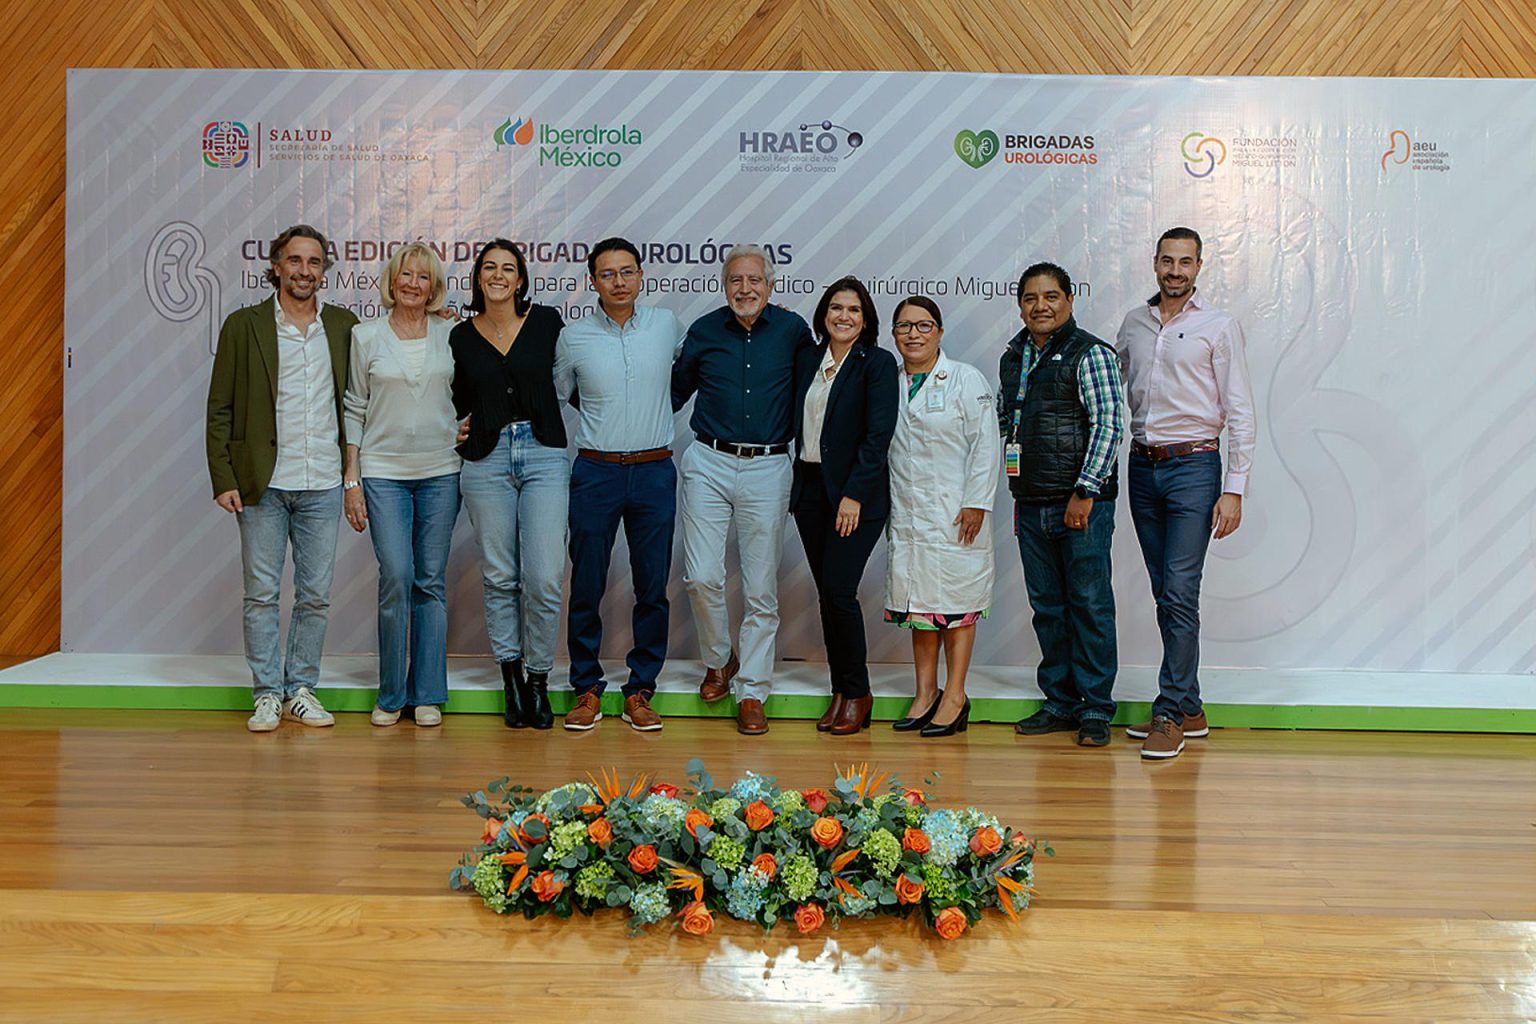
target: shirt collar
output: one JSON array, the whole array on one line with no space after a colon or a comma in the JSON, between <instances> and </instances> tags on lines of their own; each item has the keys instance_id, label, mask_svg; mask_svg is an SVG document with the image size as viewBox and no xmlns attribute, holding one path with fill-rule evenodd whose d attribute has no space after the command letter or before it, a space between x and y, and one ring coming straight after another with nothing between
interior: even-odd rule
<instances>
[{"instance_id":1,"label":"shirt collar","mask_svg":"<svg viewBox=\"0 0 1536 1024\"><path fill-rule=\"evenodd\" d=\"M1185 310L1202 310L1207 308L1202 297L1196 288L1184 306ZM1154 293L1145 304L1151 309L1155 311L1160 301L1160 293Z\"/></svg>"},{"instance_id":2,"label":"shirt collar","mask_svg":"<svg viewBox=\"0 0 1536 1024\"><path fill-rule=\"evenodd\" d=\"M290 324L286 317L280 302L274 293L273 301L276 326L281 329L292 327L295 331L297 328ZM323 301L317 297L316 302L316 312L315 323L319 323L321 314L325 305Z\"/></svg>"},{"instance_id":3,"label":"shirt collar","mask_svg":"<svg viewBox=\"0 0 1536 1024\"><path fill-rule=\"evenodd\" d=\"M728 303L724 309L725 323L727 327L732 327L740 332L744 330ZM775 307L771 299L766 302L755 323L760 324L768 324L772 322L771 312Z\"/></svg>"},{"instance_id":4,"label":"shirt collar","mask_svg":"<svg viewBox=\"0 0 1536 1024\"><path fill-rule=\"evenodd\" d=\"M601 318L599 322L613 333L618 334L622 333L623 327L609 315L599 302L597 308L597 316ZM633 324L636 328L640 327L643 316L648 308L636 304L628 324Z\"/></svg>"}]
</instances>

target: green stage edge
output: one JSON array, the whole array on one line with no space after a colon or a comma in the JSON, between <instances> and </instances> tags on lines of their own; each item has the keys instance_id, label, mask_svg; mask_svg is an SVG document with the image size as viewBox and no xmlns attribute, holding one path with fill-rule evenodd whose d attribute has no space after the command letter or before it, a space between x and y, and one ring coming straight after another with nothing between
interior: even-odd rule
<instances>
[{"instance_id":1,"label":"green stage edge","mask_svg":"<svg viewBox=\"0 0 1536 1024\"><path fill-rule=\"evenodd\" d=\"M1213 724L1224 727L1286 729L1516 733L1536 733L1536 709L1495 709L1211 704L1206 707ZM250 710L250 690L239 687L0 684L0 708ZM708 706L692 693L657 693L652 704L662 716L730 718L735 714L730 700ZM978 699L973 703L972 721L1010 723L1039 709L1039 700ZM826 697L806 695L775 695L766 704L767 715L779 719L810 719L819 717L826 708ZM500 713L502 694L493 691L463 691L451 693L447 713ZM320 696L331 711L366 712L372 709L374 692L366 689L321 689ZM874 718L891 722L905 713L908 698L882 697L875 699ZM1121 703L1114 722L1123 725L1145 720L1151 713L1149 702ZM604 695L603 712L616 718L622 712L622 696L615 692ZM573 702L569 691L550 694L555 713L563 714Z\"/></svg>"}]
</instances>

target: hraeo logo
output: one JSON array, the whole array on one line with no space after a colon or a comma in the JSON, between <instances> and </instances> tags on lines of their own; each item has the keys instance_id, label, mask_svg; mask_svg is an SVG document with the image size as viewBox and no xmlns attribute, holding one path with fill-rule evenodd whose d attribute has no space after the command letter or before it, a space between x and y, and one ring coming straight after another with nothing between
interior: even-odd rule
<instances>
[{"instance_id":1,"label":"hraeo logo","mask_svg":"<svg viewBox=\"0 0 1536 1024\"><path fill-rule=\"evenodd\" d=\"M1451 154L1438 143L1414 138L1405 130L1397 129L1390 132L1388 149L1381 155L1380 162L1383 174L1387 173L1393 165L1407 165L1410 171L1449 171L1451 166Z\"/></svg>"},{"instance_id":2,"label":"hraeo logo","mask_svg":"<svg viewBox=\"0 0 1536 1024\"><path fill-rule=\"evenodd\" d=\"M1218 167L1226 162L1228 154L1226 145L1220 138L1197 131L1192 131L1184 137L1181 144L1181 155L1184 161L1184 168L1189 176L1196 178L1205 178L1210 176Z\"/></svg>"},{"instance_id":3,"label":"hraeo logo","mask_svg":"<svg viewBox=\"0 0 1536 1024\"><path fill-rule=\"evenodd\" d=\"M840 162L853 155L864 143L864 134L828 119L800 122L797 130L755 130L738 132L739 170L752 173L831 173L836 171Z\"/></svg>"},{"instance_id":4,"label":"hraeo logo","mask_svg":"<svg viewBox=\"0 0 1536 1024\"><path fill-rule=\"evenodd\" d=\"M956 154L963 161L973 168L980 168L992 160L1000 151L1001 147L998 135L989 129L977 133L963 128L954 138L953 146Z\"/></svg>"},{"instance_id":5,"label":"hraeo logo","mask_svg":"<svg viewBox=\"0 0 1536 1024\"><path fill-rule=\"evenodd\" d=\"M509 118L498 126L493 135L494 142L498 148L504 145L517 145L524 146L529 144L533 141L535 129L532 119L520 117L515 123Z\"/></svg>"},{"instance_id":6,"label":"hraeo logo","mask_svg":"<svg viewBox=\"0 0 1536 1024\"><path fill-rule=\"evenodd\" d=\"M250 132L244 123L232 120L217 120L206 123L201 134L201 151L205 166L224 169L237 169L245 166L250 158Z\"/></svg>"},{"instance_id":7,"label":"hraeo logo","mask_svg":"<svg viewBox=\"0 0 1536 1024\"><path fill-rule=\"evenodd\" d=\"M632 148L641 146L644 141L643 132L624 123L617 126L598 124L576 128L553 125L546 122L536 122L530 117L520 117L515 121L508 118L494 130L492 138L497 148L507 146L537 148L539 165L551 164L561 167L615 168L621 165L624 154L619 147Z\"/></svg>"},{"instance_id":8,"label":"hraeo logo","mask_svg":"<svg viewBox=\"0 0 1536 1024\"><path fill-rule=\"evenodd\" d=\"M217 318L220 308L220 282L214 272L201 264L207 249L205 239L197 227L185 221L173 221L162 226L152 238L146 250L144 266L146 293L151 305L163 318L174 323L186 323L205 310L208 315L208 346L210 355L216 351L218 330Z\"/></svg>"}]
</instances>

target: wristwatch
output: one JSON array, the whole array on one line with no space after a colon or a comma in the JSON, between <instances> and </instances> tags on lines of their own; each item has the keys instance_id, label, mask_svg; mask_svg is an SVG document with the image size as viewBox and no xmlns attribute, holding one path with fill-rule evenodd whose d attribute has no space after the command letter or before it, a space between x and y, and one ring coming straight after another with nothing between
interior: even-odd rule
<instances>
[{"instance_id":1,"label":"wristwatch","mask_svg":"<svg viewBox=\"0 0 1536 1024\"><path fill-rule=\"evenodd\" d=\"M361 480L344 480L343 485L344 492L361 487Z\"/></svg>"},{"instance_id":2,"label":"wristwatch","mask_svg":"<svg viewBox=\"0 0 1536 1024\"><path fill-rule=\"evenodd\" d=\"M1079 499L1092 500L1096 500L1097 494L1089 492L1087 488L1082 485L1076 485L1073 490L1074 495Z\"/></svg>"}]
</instances>

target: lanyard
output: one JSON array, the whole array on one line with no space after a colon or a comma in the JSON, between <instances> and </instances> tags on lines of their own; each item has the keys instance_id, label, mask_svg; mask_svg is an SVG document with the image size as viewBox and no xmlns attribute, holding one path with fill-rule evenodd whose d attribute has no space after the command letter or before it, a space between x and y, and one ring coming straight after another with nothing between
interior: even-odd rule
<instances>
[{"instance_id":1,"label":"lanyard","mask_svg":"<svg viewBox=\"0 0 1536 1024\"><path fill-rule=\"evenodd\" d=\"M1039 351L1035 349L1032 340L1027 339L1024 343L1026 347L1021 353L1020 373L1015 406L1012 416L1012 428L1010 436L1010 443L1019 444L1019 434L1021 422L1022 406L1025 397L1029 375L1038 364ZM1026 357L1029 357L1029 367L1025 367Z\"/></svg>"}]
</instances>

